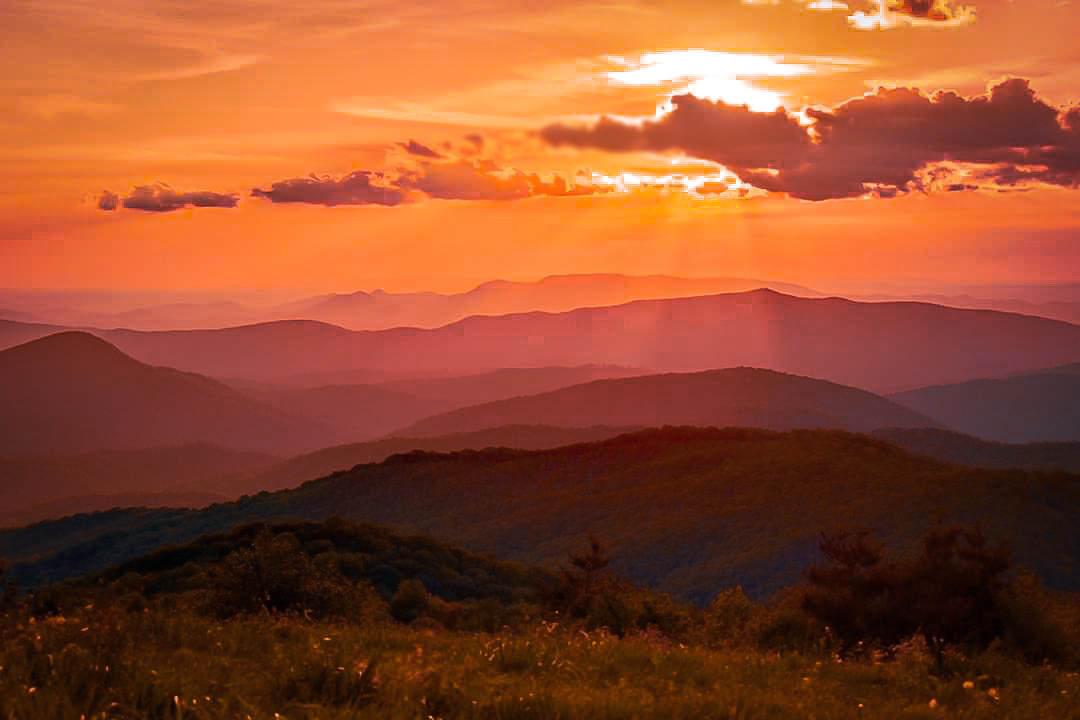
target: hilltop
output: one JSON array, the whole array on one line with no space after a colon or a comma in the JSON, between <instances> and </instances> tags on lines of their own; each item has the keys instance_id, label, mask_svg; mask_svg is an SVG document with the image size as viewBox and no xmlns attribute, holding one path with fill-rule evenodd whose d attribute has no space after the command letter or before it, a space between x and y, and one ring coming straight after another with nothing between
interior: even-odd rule
<instances>
[{"instance_id":1,"label":"hilltop","mask_svg":"<svg viewBox=\"0 0 1080 720\"><path fill-rule=\"evenodd\" d=\"M288 491L265 493L197 511L137 510L79 516L0 533L0 555L12 561L14 575L27 585L83 575L164 547L255 520L345 518L424 534L501 558L554 567L592 531L611 545L618 571L634 581L701 602L719 589L739 584L759 598L793 582L816 556L820 531L853 526L876 528L890 547L909 548L935 519L943 522L984 520L988 535L1009 537L1017 563L1031 567L1053 588L1076 590L1080 569L1080 536L1072 520L1080 511L1080 484L1073 475L991 470L952 466L906 452L875 438L836 431L771 432L766 430L669 428L628 434L606 440L538 451L495 449L440 453L412 452L328 476Z\"/></svg>"},{"instance_id":2,"label":"hilltop","mask_svg":"<svg viewBox=\"0 0 1080 720\"><path fill-rule=\"evenodd\" d=\"M238 449L279 452L284 449L301 450L317 446L322 428L280 413L210 378L165 367L154 367L135 360L101 338L82 332L61 332L0 352L0 428L0 455L68 454L103 449L145 448L208 442Z\"/></svg>"},{"instance_id":3,"label":"hilltop","mask_svg":"<svg viewBox=\"0 0 1080 720\"><path fill-rule=\"evenodd\" d=\"M869 431L884 427L932 427L935 421L871 393L825 381L754 368L743 367L684 374L675 373L593 381L540 394L498 401L464 408L428 418L398 431L401 435L426 436L532 422L556 426L583 427L594 425L631 425L655 427L664 425L727 426L760 427L779 430L814 427Z\"/></svg>"}]
</instances>

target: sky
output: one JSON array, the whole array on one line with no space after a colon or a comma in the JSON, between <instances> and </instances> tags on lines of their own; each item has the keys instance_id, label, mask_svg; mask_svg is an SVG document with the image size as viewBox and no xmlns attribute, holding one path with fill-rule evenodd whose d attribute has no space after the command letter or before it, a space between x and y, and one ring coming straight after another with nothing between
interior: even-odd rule
<instances>
[{"instance_id":1,"label":"sky","mask_svg":"<svg viewBox=\"0 0 1080 720\"><path fill-rule=\"evenodd\" d=\"M292 288L342 292L364 289L461 291L490 279L529 280L560 273L603 272L768 278L824 289L928 288L968 284L1077 282L1080 277L1080 57L1071 29L1080 28L1080 5L1066 0L975 0L969 5L928 0L610 0L599 2L500 0L305 0L5 0L0 12L0 200L0 287L200 290Z\"/></svg>"}]
</instances>

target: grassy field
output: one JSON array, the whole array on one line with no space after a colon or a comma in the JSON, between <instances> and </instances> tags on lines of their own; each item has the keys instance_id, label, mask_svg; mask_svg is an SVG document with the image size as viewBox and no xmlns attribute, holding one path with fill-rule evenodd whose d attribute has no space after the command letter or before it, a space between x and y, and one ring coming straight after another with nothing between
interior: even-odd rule
<instances>
[{"instance_id":1,"label":"grassy field","mask_svg":"<svg viewBox=\"0 0 1080 720\"><path fill-rule=\"evenodd\" d=\"M685 646L649 633L620 638L539 620L496 634L452 632L373 619L359 624L310 622L302 618L249 617L222 622L175 607L144 609L89 604L62 616L35 619L21 611L11 611L0 624L0 717L21 720L84 718L210 719L215 718L597 718L852 719L863 718L1080 718L1080 677L1048 666L1029 666L991 650L974 657L950 656L947 675L935 677L928 654L916 645L904 648L893 662L841 661L824 653L779 654L734 647Z\"/></svg>"}]
</instances>

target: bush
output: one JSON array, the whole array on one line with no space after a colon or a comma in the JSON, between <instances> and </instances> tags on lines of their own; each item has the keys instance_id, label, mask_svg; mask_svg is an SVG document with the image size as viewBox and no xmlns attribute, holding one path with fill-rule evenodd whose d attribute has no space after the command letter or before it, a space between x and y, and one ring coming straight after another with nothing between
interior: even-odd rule
<instances>
[{"instance_id":1,"label":"bush","mask_svg":"<svg viewBox=\"0 0 1080 720\"><path fill-rule=\"evenodd\" d=\"M424 585L417 579L404 579L399 585L397 591L391 600L389 608L391 616L399 622L410 623L422 616L427 610L429 606L429 597Z\"/></svg>"},{"instance_id":2,"label":"bush","mask_svg":"<svg viewBox=\"0 0 1080 720\"><path fill-rule=\"evenodd\" d=\"M925 535L921 554L911 559L886 561L882 547L869 537L869 531L840 533L822 538L821 549L829 563L809 569L810 586L805 592L802 607L811 616L828 627L844 653L879 649L887 653L914 634L920 633L941 667L946 646L961 646L983 650L1004 631L1001 600L1005 584L1002 576L1009 567L1009 553L1004 543L990 544L978 526L933 529Z\"/></svg>"},{"instance_id":3,"label":"bush","mask_svg":"<svg viewBox=\"0 0 1080 720\"><path fill-rule=\"evenodd\" d=\"M1072 668L1080 666L1080 599L1076 595L1071 598L1048 592L1031 572L1021 572L1000 595L998 600L1002 618L1002 649L1031 663L1049 662Z\"/></svg>"},{"instance_id":4,"label":"bush","mask_svg":"<svg viewBox=\"0 0 1080 720\"><path fill-rule=\"evenodd\" d=\"M755 613L755 605L740 586L719 592L712 600L705 614L705 637L707 642L712 645L728 643L736 644L745 639L747 627Z\"/></svg>"},{"instance_id":5,"label":"bush","mask_svg":"<svg viewBox=\"0 0 1080 720\"><path fill-rule=\"evenodd\" d=\"M366 617L376 610L379 601L369 586L351 583L331 563L317 563L299 550L299 542L289 533L275 536L264 528L255 536L252 546L231 552L212 573L209 598L209 610L220 617L265 612L277 614L286 613L301 613L314 617Z\"/></svg>"}]
</instances>

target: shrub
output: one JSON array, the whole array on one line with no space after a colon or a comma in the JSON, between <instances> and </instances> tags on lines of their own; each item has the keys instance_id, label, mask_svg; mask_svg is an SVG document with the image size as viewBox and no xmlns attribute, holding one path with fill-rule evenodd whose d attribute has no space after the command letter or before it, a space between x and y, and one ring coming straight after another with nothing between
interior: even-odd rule
<instances>
[{"instance_id":1,"label":"shrub","mask_svg":"<svg viewBox=\"0 0 1080 720\"><path fill-rule=\"evenodd\" d=\"M264 528L256 536L251 546L231 552L212 573L209 598L209 610L220 617L263 612L276 613L302 613L315 617L365 617L376 611L378 601L370 587L352 583L337 571L336 564L314 562L300 550L296 538L290 534L275 536Z\"/></svg>"},{"instance_id":2,"label":"shrub","mask_svg":"<svg viewBox=\"0 0 1080 720\"><path fill-rule=\"evenodd\" d=\"M719 592L713 599L706 610L704 628L706 640L709 644L737 643L745 638L746 629L755 612L755 605L740 586Z\"/></svg>"},{"instance_id":3,"label":"shrub","mask_svg":"<svg viewBox=\"0 0 1080 720\"><path fill-rule=\"evenodd\" d=\"M809 585L801 605L808 614L828 626L844 653L877 649L887 652L915 633L921 635L941 666L947 646L961 646L983 649L1003 632L1001 600L1005 584L1002 576L1009 567L1009 554L1005 543L990 544L978 526L933 529L925 535L921 553L912 559L886 561L882 547L869 537L869 532L848 532L822 537L821 549L829 563L808 570Z\"/></svg>"},{"instance_id":4,"label":"shrub","mask_svg":"<svg viewBox=\"0 0 1080 720\"><path fill-rule=\"evenodd\" d=\"M410 623L422 616L429 607L429 597L424 585L417 579L406 579L401 581L395 594L391 600L389 608L391 616L400 622Z\"/></svg>"}]
</instances>

